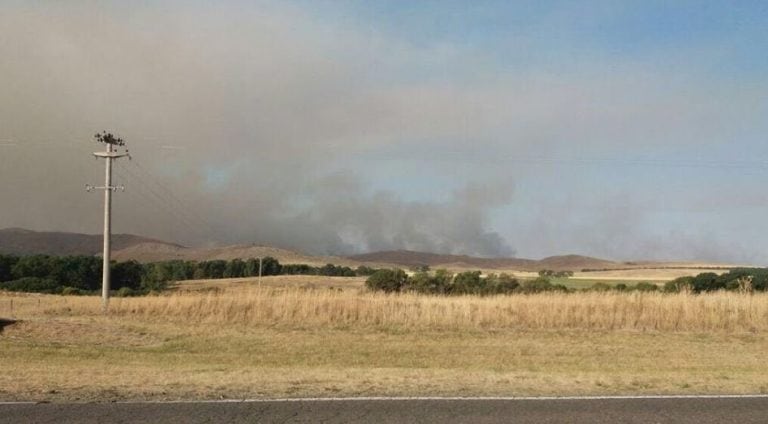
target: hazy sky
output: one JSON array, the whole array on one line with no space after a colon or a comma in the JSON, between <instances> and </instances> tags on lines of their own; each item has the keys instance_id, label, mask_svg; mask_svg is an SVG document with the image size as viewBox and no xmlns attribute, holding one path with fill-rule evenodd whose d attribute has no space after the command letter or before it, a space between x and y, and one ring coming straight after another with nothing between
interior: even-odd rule
<instances>
[{"instance_id":1,"label":"hazy sky","mask_svg":"<svg viewBox=\"0 0 768 424\"><path fill-rule=\"evenodd\" d=\"M120 162L114 178L127 189L115 195L114 231L136 233L190 244L252 242L333 254L400 248L491 256L539 257L574 252L616 259L720 260L766 264L768 251L768 2L684 1L442 1L58 2L0 1L0 226L99 233L101 229L101 195L84 191L85 183L102 184L104 163L91 157L93 132L107 128L127 139L134 160Z\"/></svg>"}]
</instances>

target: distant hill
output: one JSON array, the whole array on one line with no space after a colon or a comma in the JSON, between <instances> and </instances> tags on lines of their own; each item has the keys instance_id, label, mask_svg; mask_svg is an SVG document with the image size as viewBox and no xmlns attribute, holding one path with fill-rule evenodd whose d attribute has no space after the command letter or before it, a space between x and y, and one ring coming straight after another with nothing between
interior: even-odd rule
<instances>
[{"instance_id":1,"label":"distant hill","mask_svg":"<svg viewBox=\"0 0 768 424\"><path fill-rule=\"evenodd\" d=\"M559 270L604 269L620 268L624 266L622 263L579 255L555 256L539 260L516 258L483 258L459 255L438 254L403 250L376 252L350 256L346 257L351 260L375 264L385 264L411 267L423 265L427 265L433 268L440 266L450 268L513 269L523 271L538 271L544 269Z\"/></svg>"},{"instance_id":2,"label":"distant hill","mask_svg":"<svg viewBox=\"0 0 768 424\"><path fill-rule=\"evenodd\" d=\"M0 229L0 253L22 255L38 254L59 255L96 255L102 252L102 235L95 235L61 232L41 232L17 228ZM113 252L143 243L155 243L170 246L181 247L174 244L134 235L126 234L112 234L112 241Z\"/></svg>"},{"instance_id":3,"label":"distant hill","mask_svg":"<svg viewBox=\"0 0 768 424\"><path fill-rule=\"evenodd\" d=\"M305 264L318 266L329 263L346 266L358 266L355 262L345 258L326 256L312 256L285 249L254 245L235 245L219 247L196 247L192 248L151 242L138 244L113 252L112 257L116 260L122 261L129 260L136 260L140 262L151 262L176 259L200 261L211 260L224 260L256 258L269 256L275 258L283 264Z\"/></svg>"},{"instance_id":4,"label":"distant hill","mask_svg":"<svg viewBox=\"0 0 768 424\"><path fill-rule=\"evenodd\" d=\"M564 270L579 271L587 269L594 270L621 270L675 268L699 268L716 269L733 267L733 265L674 262L619 262L578 255L555 256L537 260L518 258L482 258L463 255L452 255L402 250L375 252L344 257L332 256L315 256L280 248L247 244L213 247L187 247L177 244L130 234L112 234L112 258L119 261L134 260L141 262L152 262L177 259L195 261L244 259L271 256L286 264L305 264L319 266L330 263L342 266L356 267L360 265L375 267L402 267L406 268L426 265L432 268L497 270L514 271ZM65 255L100 255L102 248L102 234L93 235L61 232L40 232L16 228L0 229L0 254L28 255L32 254Z\"/></svg>"}]
</instances>

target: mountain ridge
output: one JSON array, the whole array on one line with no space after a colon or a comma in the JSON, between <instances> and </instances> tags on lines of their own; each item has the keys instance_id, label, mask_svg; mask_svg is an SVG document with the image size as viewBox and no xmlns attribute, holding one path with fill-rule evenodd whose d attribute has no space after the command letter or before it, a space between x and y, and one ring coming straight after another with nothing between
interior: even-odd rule
<instances>
[{"instance_id":1,"label":"mountain ridge","mask_svg":"<svg viewBox=\"0 0 768 424\"><path fill-rule=\"evenodd\" d=\"M443 266L474 267L496 269L517 269L527 271L537 271L542 269L563 270L579 270L587 268L598 269L618 268L626 265L618 262L576 254L552 256L537 260L533 259L506 257L485 258L466 255L440 254L407 250L391 250L347 256L348 259L371 263L384 263L412 267L425 265L430 267Z\"/></svg>"},{"instance_id":2,"label":"mountain ridge","mask_svg":"<svg viewBox=\"0 0 768 424\"><path fill-rule=\"evenodd\" d=\"M89 234L55 231L37 231L14 227L10 228L0 229L0 253L25 255L36 254L61 255L96 255L101 253L103 244L102 234ZM117 251L141 243L157 243L183 247L179 245L147 237L130 234L113 234L111 239L113 250Z\"/></svg>"},{"instance_id":3,"label":"mountain ridge","mask_svg":"<svg viewBox=\"0 0 768 424\"><path fill-rule=\"evenodd\" d=\"M442 254L407 250L391 250L344 256L318 256L282 248L252 244L242 244L208 247L188 247L179 244L131 234L112 234L112 258L119 261L136 260L140 262L151 262L167 260L227 260L271 256L286 264L305 264L319 266L329 263L337 265L355 267L362 265L374 267L397 267L412 268L426 265L433 268L498 270L510 270L536 272L545 269L556 271L609 270L697 266L695 263L647 261L621 262L575 254L552 256L537 260L532 259L505 257L488 258L463 255ZM37 231L20 228L0 228L0 254L28 255L32 254L65 255L100 255L102 248L102 235L49 231ZM708 266L727 266L722 263Z\"/></svg>"}]
</instances>

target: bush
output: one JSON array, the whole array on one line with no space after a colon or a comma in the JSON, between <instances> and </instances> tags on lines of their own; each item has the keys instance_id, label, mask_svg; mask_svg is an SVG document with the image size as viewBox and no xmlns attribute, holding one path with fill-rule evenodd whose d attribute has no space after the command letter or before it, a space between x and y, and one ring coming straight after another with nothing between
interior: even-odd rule
<instances>
[{"instance_id":1,"label":"bush","mask_svg":"<svg viewBox=\"0 0 768 424\"><path fill-rule=\"evenodd\" d=\"M407 289L420 293L427 294L446 294L451 291L454 278L453 274L444 269L439 269L432 275L425 271L417 273L415 275L408 279Z\"/></svg>"},{"instance_id":2,"label":"bush","mask_svg":"<svg viewBox=\"0 0 768 424\"><path fill-rule=\"evenodd\" d=\"M408 279L408 284L407 289L418 293L434 293L433 278L426 272L418 272Z\"/></svg>"},{"instance_id":3,"label":"bush","mask_svg":"<svg viewBox=\"0 0 768 424\"><path fill-rule=\"evenodd\" d=\"M371 275L366 281L366 287L371 290L383 291L387 293L398 292L408 283L408 275L402 269L388 269L386 270L380 270Z\"/></svg>"},{"instance_id":4,"label":"bush","mask_svg":"<svg viewBox=\"0 0 768 424\"><path fill-rule=\"evenodd\" d=\"M129 287L121 287L121 288L117 290L116 295L118 297L131 297L137 295L138 293Z\"/></svg>"},{"instance_id":5,"label":"bush","mask_svg":"<svg viewBox=\"0 0 768 424\"><path fill-rule=\"evenodd\" d=\"M12 270L14 266L15 266L19 259L17 256L7 255L0 255L0 282L12 280Z\"/></svg>"},{"instance_id":6,"label":"bush","mask_svg":"<svg viewBox=\"0 0 768 424\"><path fill-rule=\"evenodd\" d=\"M546 269L544 270L540 270L537 274L541 277L545 277L549 278L551 277L558 278L568 278L573 277L574 273L573 271L555 271Z\"/></svg>"},{"instance_id":7,"label":"bush","mask_svg":"<svg viewBox=\"0 0 768 424\"><path fill-rule=\"evenodd\" d=\"M317 275L319 270L315 267L305 264L287 264L283 265L281 271L283 275ZM256 275L258 275L258 261L256 261Z\"/></svg>"},{"instance_id":8,"label":"bush","mask_svg":"<svg viewBox=\"0 0 768 424\"><path fill-rule=\"evenodd\" d=\"M508 294L512 293L518 289L520 285L516 278L504 273L500 274L501 275L489 274L485 280L485 292L488 294Z\"/></svg>"},{"instance_id":9,"label":"bush","mask_svg":"<svg viewBox=\"0 0 768 424\"><path fill-rule=\"evenodd\" d=\"M356 276L369 276L374 274L377 270L373 268L361 265L356 268L355 273Z\"/></svg>"},{"instance_id":10,"label":"bush","mask_svg":"<svg viewBox=\"0 0 768 424\"><path fill-rule=\"evenodd\" d=\"M468 271L457 274L453 281L451 289L451 294L483 294L484 288L484 282L481 278L481 271Z\"/></svg>"},{"instance_id":11,"label":"bush","mask_svg":"<svg viewBox=\"0 0 768 424\"><path fill-rule=\"evenodd\" d=\"M646 282L639 282L632 288L635 290L642 292L649 292L656 291L660 288L655 284Z\"/></svg>"},{"instance_id":12,"label":"bush","mask_svg":"<svg viewBox=\"0 0 768 424\"><path fill-rule=\"evenodd\" d=\"M714 273L709 272L700 274L693 278L692 283L693 287L693 291L697 293L710 291L714 291L725 288L726 282L720 279L718 275Z\"/></svg>"},{"instance_id":13,"label":"bush","mask_svg":"<svg viewBox=\"0 0 768 424\"><path fill-rule=\"evenodd\" d=\"M135 289L139 289L144 271L144 266L136 261L132 260L125 262L119 262L112 265L111 272L111 287L118 290L124 287Z\"/></svg>"},{"instance_id":14,"label":"bush","mask_svg":"<svg viewBox=\"0 0 768 424\"><path fill-rule=\"evenodd\" d=\"M528 294L552 291L560 291L567 292L568 290L565 286L561 285L553 285L548 278L540 277L533 280L526 281L516 290L521 293Z\"/></svg>"},{"instance_id":15,"label":"bush","mask_svg":"<svg viewBox=\"0 0 768 424\"><path fill-rule=\"evenodd\" d=\"M0 283L0 289L4 289L10 291L44 293L55 294L61 292L61 288L55 280L32 277L25 277L16 280Z\"/></svg>"},{"instance_id":16,"label":"bush","mask_svg":"<svg viewBox=\"0 0 768 424\"><path fill-rule=\"evenodd\" d=\"M67 296L77 296L84 295L87 293L82 290L74 287L66 286L61 289L61 294Z\"/></svg>"},{"instance_id":17,"label":"bush","mask_svg":"<svg viewBox=\"0 0 768 424\"><path fill-rule=\"evenodd\" d=\"M668 293L673 293L688 292L693 291L693 277L680 277L664 284L663 290Z\"/></svg>"},{"instance_id":18,"label":"bush","mask_svg":"<svg viewBox=\"0 0 768 424\"><path fill-rule=\"evenodd\" d=\"M602 282L598 282L594 284L588 289L591 291L605 292L613 289L615 288L606 283ZM626 285L623 287L626 288Z\"/></svg>"},{"instance_id":19,"label":"bush","mask_svg":"<svg viewBox=\"0 0 768 424\"><path fill-rule=\"evenodd\" d=\"M342 266L338 266L331 264L326 264L326 265L318 269L319 275L328 276L336 276L351 277L355 276L355 272L351 268Z\"/></svg>"}]
</instances>

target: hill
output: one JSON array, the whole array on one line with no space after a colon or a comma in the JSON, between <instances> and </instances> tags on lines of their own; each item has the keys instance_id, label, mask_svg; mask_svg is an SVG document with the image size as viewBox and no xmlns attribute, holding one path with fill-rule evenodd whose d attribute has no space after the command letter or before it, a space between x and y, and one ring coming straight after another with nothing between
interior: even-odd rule
<instances>
[{"instance_id":1,"label":"hill","mask_svg":"<svg viewBox=\"0 0 768 424\"><path fill-rule=\"evenodd\" d=\"M22 255L40 254L55 255L99 255L102 250L102 235L96 235L62 232L41 232L17 228L0 229L0 253ZM128 234L112 234L112 246L114 251L145 243L154 243L168 246L181 247L174 244L139 236Z\"/></svg>"},{"instance_id":2,"label":"hill","mask_svg":"<svg viewBox=\"0 0 768 424\"><path fill-rule=\"evenodd\" d=\"M161 243L150 242L138 244L113 252L112 257L118 261L135 260L142 262L151 262L176 259L198 261L244 259L270 256L285 264L305 264L318 266L330 263L347 266L358 266L355 262L344 258L328 256L312 256L281 248L244 244L219 247L186 247Z\"/></svg>"},{"instance_id":3,"label":"hill","mask_svg":"<svg viewBox=\"0 0 768 424\"><path fill-rule=\"evenodd\" d=\"M119 261L134 260L141 262L151 262L178 259L195 261L244 259L271 256L286 264L304 264L319 266L329 263L337 265L355 267L362 265L377 267L413 267L426 265L431 268L499 270L536 272L543 269L580 271L585 269L606 271L687 268L730 268L735 265L662 262L619 262L579 255L554 256L538 260L519 258L483 258L464 255L455 255L399 250L375 252L344 257L332 256L315 256L280 248L248 244L212 247L187 247L177 244L130 234L113 234L112 243L113 247L112 258ZM21 255L38 254L61 255L100 255L102 247L102 236L85 234L61 232L41 232L16 228L0 229L0 254L14 254Z\"/></svg>"},{"instance_id":4,"label":"hill","mask_svg":"<svg viewBox=\"0 0 768 424\"><path fill-rule=\"evenodd\" d=\"M627 266L618 262L578 255L554 256L539 260L516 258L483 258L461 255L439 254L402 250L384 251L350 256L346 257L351 260L374 264L382 264L412 267L416 266L427 265L431 267L495 269L511 269L523 271L538 271L544 269L559 270L604 269L612 269Z\"/></svg>"}]
</instances>

